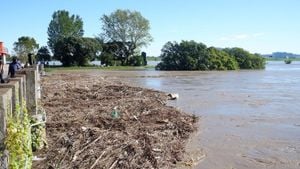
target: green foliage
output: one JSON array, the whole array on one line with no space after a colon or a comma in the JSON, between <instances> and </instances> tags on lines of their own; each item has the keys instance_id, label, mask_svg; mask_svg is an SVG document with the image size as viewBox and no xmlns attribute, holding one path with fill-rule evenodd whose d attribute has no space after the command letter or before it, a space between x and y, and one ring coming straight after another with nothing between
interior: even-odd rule
<instances>
[{"instance_id":1,"label":"green foliage","mask_svg":"<svg viewBox=\"0 0 300 169\"><path fill-rule=\"evenodd\" d=\"M167 42L163 47L161 56L162 62L157 65L155 69L162 70L225 70L248 69L260 69L264 68L265 64L265 59L257 54L252 54L240 48L224 49L225 50L215 48L213 47L207 48L204 44L193 41L183 41L179 44L176 42Z\"/></svg>"},{"instance_id":2,"label":"green foliage","mask_svg":"<svg viewBox=\"0 0 300 169\"><path fill-rule=\"evenodd\" d=\"M47 146L46 138L46 134L45 123L42 123L38 121L35 119L31 119L31 125L32 123L31 130L32 147L33 152L34 151L39 150L43 148L46 144Z\"/></svg>"},{"instance_id":3,"label":"green foliage","mask_svg":"<svg viewBox=\"0 0 300 169\"><path fill-rule=\"evenodd\" d=\"M83 22L81 18L77 15L73 15L69 16L69 12L65 10L59 10L55 12L54 12L52 16L52 20L50 22L48 29L48 45L52 52L55 54L54 50L55 44L59 41L64 38L71 37L82 37L84 33L83 26Z\"/></svg>"},{"instance_id":4,"label":"green foliage","mask_svg":"<svg viewBox=\"0 0 300 169\"><path fill-rule=\"evenodd\" d=\"M235 58L239 65L240 69L261 69L265 68L265 59L261 56L258 54L252 54L245 50L241 48L225 48L224 51Z\"/></svg>"},{"instance_id":5,"label":"green foliage","mask_svg":"<svg viewBox=\"0 0 300 169\"><path fill-rule=\"evenodd\" d=\"M110 65L108 66L116 65L117 61L121 62L120 65L127 65L127 60L128 58L126 57L124 51L125 53L126 47L123 43L114 41L115 42L111 42L105 43L103 44L103 48L102 52L100 56L101 63L107 66Z\"/></svg>"},{"instance_id":6,"label":"green foliage","mask_svg":"<svg viewBox=\"0 0 300 169\"><path fill-rule=\"evenodd\" d=\"M287 64L291 64L292 60L288 58L283 61Z\"/></svg>"},{"instance_id":7,"label":"green foliage","mask_svg":"<svg viewBox=\"0 0 300 169\"><path fill-rule=\"evenodd\" d=\"M24 62L24 64L27 60L27 55L30 53L36 53L36 51L39 47L35 39L27 36L23 36L19 38L18 37L18 41L14 43L14 50L16 53L20 61Z\"/></svg>"},{"instance_id":8,"label":"green foliage","mask_svg":"<svg viewBox=\"0 0 300 169\"><path fill-rule=\"evenodd\" d=\"M37 55L38 62L39 61L49 61L51 60L51 56L49 51L47 47L48 46L43 46L38 50Z\"/></svg>"},{"instance_id":9,"label":"green foliage","mask_svg":"<svg viewBox=\"0 0 300 169\"><path fill-rule=\"evenodd\" d=\"M142 16L140 12L127 10L121 10L119 9L109 15L104 15L101 19L103 23L102 29L103 33L101 35L104 40L110 42L116 43L120 43L123 45L118 45L120 51L122 52L117 54L117 57L124 57L121 65L126 65L129 58L131 56L135 53L135 50L141 48L139 47L145 46L152 41L152 37L149 33L150 28L149 21ZM110 53L113 54L115 53ZM124 63L125 60L125 64Z\"/></svg>"},{"instance_id":10,"label":"green foliage","mask_svg":"<svg viewBox=\"0 0 300 169\"><path fill-rule=\"evenodd\" d=\"M103 43L103 48L102 52L100 56L100 60L103 65L110 66L121 66L119 65L126 66L139 66L146 65L144 58L145 60L146 58L146 53L144 52L143 51L142 56L144 53L144 57L139 55L134 55L127 58L124 52L126 50L126 46L124 46L124 44L120 42L109 42L104 44Z\"/></svg>"},{"instance_id":11,"label":"green foliage","mask_svg":"<svg viewBox=\"0 0 300 169\"><path fill-rule=\"evenodd\" d=\"M101 46L99 42L95 39L91 38L73 37L68 37L60 40L55 44L54 49L55 53L54 58L62 62L63 66L87 66L89 63L89 61L93 60L97 57L97 53L101 50Z\"/></svg>"},{"instance_id":12,"label":"green foliage","mask_svg":"<svg viewBox=\"0 0 300 169\"><path fill-rule=\"evenodd\" d=\"M100 60L102 65L109 66L116 66L116 64L113 54L105 51L101 53Z\"/></svg>"},{"instance_id":13,"label":"green foliage","mask_svg":"<svg viewBox=\"0 0 300 169\"><path fill-rule=\"evenodd\" d=\"M30 126L30 122L27 111L24 104L21 108L18 104L16 107L15 113L9 113L7 119L7 136L5 141L6 147L9 152L9 168L12 169L31 169L32 159L31 138Z\"/></svg>"},{"instance_id":14,"label":"green foliage","mask_svg":"<svg viewBox=\"0 0 300 169\"><path fill-rule=\"evenodd\" d=\"M197 43L194 41L182 41L179 45L177 42L171 43L173 42L167 42L163 47L161 56L162 62L157 65L156 69L163 70L207 70L208 68L207 61L208 57L208 53L205 45L201 43Z\"/></svg>"},{"instance_id":15,"label":"green foliage","mask_svg":"<svg viewBox=\"0 0 300 169\"><path fill-rule=\"evenodd\" d=\"M144 61L142 56L140 55L135 55L129 58L129 65L132 66L143 66L144 65Z\"/></svg>"},{"instance_id":16,"label":"green foliage","mask_svg":"<svg viewBox=\"0 0 300 169\"><path fill-rule=\"evenodd\" d=\"M208 59L209 67L208 65L209 70L235 70L239 68L238 65L237 61L227 53L221 50L219 50L213 47L209 47L211 48L208 48Z\"/></svg>"}]
</instances>

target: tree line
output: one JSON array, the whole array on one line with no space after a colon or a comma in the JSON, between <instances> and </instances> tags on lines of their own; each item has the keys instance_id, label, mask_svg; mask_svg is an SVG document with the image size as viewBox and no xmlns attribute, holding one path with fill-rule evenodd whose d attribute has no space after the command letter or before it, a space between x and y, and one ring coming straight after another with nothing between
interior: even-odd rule
<instances>
[{"instance_id":1,"label":"tree line","mask_svg":"<svg viewBox=\"0 0 300 169\"><path fill-rule=\"evenodd\" d=\"M148 20L142 16L140 12L127 10L121 10L119 9L108 15L104 14L100 19L102 23L102 31L98 36L93 38L89 37L84 37L83 21L80 16L72 14L65 10L59 10L54 12L48 27L48 46L39 47L34 38L26 36L21 37L14 44L14 50L21 61L26 62L28 53L36 54L36 60L43 61L58 60L65 66L87 66L91 60L100 60L102 64L108 66L117 65L125 65L136 66L147 65L146 52L140 52L141 47L148 45L153 39L149 32L150 30L150 24ZM248 69L260 69L264 68L265 62L263 58L258 54L252 54L240 48L232 48L220 49L212 47L207 48L205 44L192 41L183 41L179 43L175 42L168 42L164 45L160 56L161 62L155 68L159 70L225 70Z\"/></svg>"},{"instance_id":2,"label":"tree line","mask_svg":"<svg viewBox=\"0 0 300 169\"><path fill-rule=\"evenodd\" d=\"M145 52L139 52L142 46L146 46L153 40L149 32L150 28L149 21L142 16L140 12L127 10L117 10L109 15L104 15L101 17L102 25L102 32L99 36L92 38L88 37L84 37L83 22L82 18L77 15L71 15L67 10L60 10L54 12L48 27L48 46L39 47L34 38L26 36L20 37L17 42L14 43L14 51L21 61L25 62L29 53L36 54L36 59L40 61L49 61L52 59L62 62L63 66L84 66L88 65L90 61L96 60L100 60L102 64L109 65L124 65L139 66L147 64Z\"/></svg>"},{"instance_id":3,"label":"tree line","mask_svg":"<svg viewBox=\"0 0 300 169\"><path fill-rule=\"evenodd\" d=\"M161 70L226 70L249 69L263 69L265 66L265 59L258 54L253 54L241 48L227 48L223 49L212 47L208 47L202 43L198 43L194 41L181 41L180 43L174 42L168 42L163 46L160 57L162 61L156 66L156 69Z\"/></svg>"}]
</instances>

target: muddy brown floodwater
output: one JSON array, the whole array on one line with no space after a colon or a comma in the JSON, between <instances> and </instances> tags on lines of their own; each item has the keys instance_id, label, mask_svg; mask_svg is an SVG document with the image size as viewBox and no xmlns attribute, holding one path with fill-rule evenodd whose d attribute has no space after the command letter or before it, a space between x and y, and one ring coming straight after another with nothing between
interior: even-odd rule
<instances>
[{"instance_id":1,"label":"muddy brown floodwater","mask_svg":"<svg viewBox=\"0 0 300 169\"><path fill-rule=\"evenodd\" d=\"M275 169L300 169L300 62L294 62L289 65L279 62L268 62L265 70L247 71L205 72L185 72L143 71L93 71L89 73L94 73L101 74L109 79L124 79L124 82L143 87L151 88L162 91L179 93L179 99L168 103L191 113L201 116L201 120L199 128L200 133L195 137L192 146L206 154L195 168L198 169L255 169L270 168Z\"/></svg>"}]
</instances>

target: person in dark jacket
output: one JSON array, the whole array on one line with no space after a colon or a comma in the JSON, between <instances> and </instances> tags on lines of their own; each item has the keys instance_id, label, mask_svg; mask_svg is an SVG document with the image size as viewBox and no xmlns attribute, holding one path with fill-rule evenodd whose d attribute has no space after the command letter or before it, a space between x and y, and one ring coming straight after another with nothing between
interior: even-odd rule
<instances>
[{"instance_id":1,"label":"person in dark jacket","mask_svg":"<svg viewBox=\"0 0 300 169\"><path fill-rule=\"evenodd\" d=\"M34 54L29 53L28 56L28 62L29 66L32 66L34 64L33 55Z\"/></svg>"},{"instance_id":2,"label":"person in dark jacket","mask_svg":"<svg viewBox=\"0 0 300 169\"><path fill-rule=\"evenodd\" d=\"M14 78L15 76L16 70L17 72L20 68L21 70L21 65L17 62L17 58L14 57L12 61L9 65L8 75L9 77Z\"/></svg>"},{"instance_id":3,"label":"person in dark jacket","mask_svg":"<svg viewBox=\"0 0 300 169\"><path fill-rule=\"evenodd\" d=\"M0 82L3 83L4 83L4 79L3 75L4 71L4 65L2 61L0 59Z\"/></svg>"}]
</instances>

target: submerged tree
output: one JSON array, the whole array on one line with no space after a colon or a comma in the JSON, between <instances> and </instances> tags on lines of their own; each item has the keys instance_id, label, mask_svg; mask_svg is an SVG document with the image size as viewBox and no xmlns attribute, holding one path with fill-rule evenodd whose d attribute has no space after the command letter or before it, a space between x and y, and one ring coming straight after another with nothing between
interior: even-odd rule
<instances>
[{"instance_id":1,"label":"submerged tree","mask_svg":"<svg viewBox=\"0 0 300 169\"><path fill-rule=\"evenodd\" d=\"M208 64L206 63L207 57L206 45L205 45L201 43L197 43L194 41L183 41L179 44L176 42L167 42L162 49L161 57L162 61L161 63L157 65L157 69L164 70L207 70L208 68Z\"/></svg>"},{"instance_id":2,"label":"submerged tree","mask_svg":"<svg viewBox=\"0 0 300 169\"><path fill-rule=\"evenodd\" d=\"M225 70L248 69L260 69L264 68L265 61L260 55L256 54L252 54L240 48L222 49L218 49L213 47L207 48L204 44L193 41L182 41L181 43L173 42L167 42L162 49L161 57L163 61L157 65L156 69L163 70Z\"/></svg>"},{"instance_id":3,"label":"submerged tree","mask_svg":"<svg viewBox=\"0 0 300 169\"><path fill-rule=\"evenodd\" d=\"M249 52L241 48L227 48L223 50L235 58L241 70L242 69L261 69L265 68L265 59L261 56L258 54L252 54Z\"/></svg>"}]
</instances>

